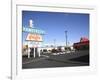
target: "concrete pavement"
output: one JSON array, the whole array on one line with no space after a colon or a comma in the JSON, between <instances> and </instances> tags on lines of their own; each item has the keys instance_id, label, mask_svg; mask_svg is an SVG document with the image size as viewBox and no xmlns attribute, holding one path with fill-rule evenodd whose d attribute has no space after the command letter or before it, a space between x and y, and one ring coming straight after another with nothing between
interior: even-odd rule
<instances>
[{"instance_id":1,"label":"concrete pavement","mask_svg":"<svg viewBox=\"0 0 100 80\"><path fill-rule=\"evenodd\" d=\"M71 66L69 67L76 66L89 66L89 51L88 50L86 51L80 51L73 53L64 54L54 55L49 54L45 55L50 57L41 56L43 57L32 59L30 59L30 62L26 62L23 58L23 64L22 65L23 69L36 68L43 68L58 67L67 67ZM84 59L87 59L87 61L84 61ZM83 61L80 60L83 59ZM29 61L28 59L27 61Z\"/></svg>"}]
</instances>

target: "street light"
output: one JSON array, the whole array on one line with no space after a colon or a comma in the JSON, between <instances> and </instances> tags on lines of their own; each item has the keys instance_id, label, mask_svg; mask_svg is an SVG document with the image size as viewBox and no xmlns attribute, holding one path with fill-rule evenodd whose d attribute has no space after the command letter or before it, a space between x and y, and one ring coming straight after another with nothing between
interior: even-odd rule
<instances>
[{"instance_id":1,"label":"street light","mask_svg":"<svg viewBox=\"0 0 100 80\"><path fill-rule=\"evenodd\" d=\"M56 39L54 39L54 49L56 46Z\"/></svg>"},{"instance_id":2,"label":"street light","mask_svg":"<svg viewBox=\"0 0 100 80\"><path fill-rule=\"evenodd\" d=\"M66 48L67 46L67 36L68 38L67 33L67 29L65 32L66 44Z\"/></svg>"}]
</instances>

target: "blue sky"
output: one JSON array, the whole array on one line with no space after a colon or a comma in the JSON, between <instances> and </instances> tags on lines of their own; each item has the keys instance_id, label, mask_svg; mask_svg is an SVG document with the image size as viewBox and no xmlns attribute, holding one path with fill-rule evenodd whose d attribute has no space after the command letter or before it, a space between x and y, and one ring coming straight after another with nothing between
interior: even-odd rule
<instances>
[{"instance_id":1,"label":"blue sky","mask_svg":"<svg viewBox=\"0 0 100 80\"><path fill-rule=\"evenodd\" d=\"M85 37L89 38L89 14L77 13L68 13L52 12L44 12L40 11L42 12L36 11L22 11L22 26L24 27L28 27L29 21L31 18L34 22L34 26L35 28L44 30L47 33L43 36L44 42L42 43L47 44L53 44L54 42L54 40L56 40L56 44L58 45L62 44L60 45L65 45L66 42L64 41L66 41L65 36L65 30L69 31L68 32L68 41L71 45L72 44L75 42L79 42L79 41L81 37ZM24 42L26 37L28 33L24 32L23 33L23 42Z\"/></svg>"}]
</instances>

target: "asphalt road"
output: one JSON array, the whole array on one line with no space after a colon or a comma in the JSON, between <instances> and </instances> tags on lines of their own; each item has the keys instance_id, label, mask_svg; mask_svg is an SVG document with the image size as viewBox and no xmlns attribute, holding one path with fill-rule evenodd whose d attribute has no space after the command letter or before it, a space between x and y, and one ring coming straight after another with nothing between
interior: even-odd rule
<instances>
[{"instance_id":1,"label":"asphalt road","mask_svg":"<svg viewBox=\"0 0 100 80\"><path fill-rule=\"evenodd\" d=\"M23 58L23 62L22 67L23 69L38 68L43 68L58 67L65 67L80 66L89 66L89 51L87 50L85 51L80 51L69 53L56 55L48 54L46 54L46 57L43 57L34 59L32 58L31 60L31 57L29 61L27 58Z\"/></svg>"}]
</instances>

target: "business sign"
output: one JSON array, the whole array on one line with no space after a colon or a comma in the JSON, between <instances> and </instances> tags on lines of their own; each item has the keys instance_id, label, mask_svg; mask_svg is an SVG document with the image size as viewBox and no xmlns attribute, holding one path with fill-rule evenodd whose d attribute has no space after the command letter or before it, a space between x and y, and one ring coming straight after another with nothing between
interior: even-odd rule
<instances>
[{"instance_id":1,"label":"business sign","mask_svg":"<svg viewBox=\"0 0 100 80\"><path fill-rule=\"evenodd\" d=\"M26 40L29 41L31 41L42 42L43 40L42 36L38 34L30 34L30 32L27 36Z\"/></svg>"},{"instance_id":2,"label":"business sign","mask_svg":"<svg viewBox=\"0 0 100 80\"><path fill-rule=\"evenodd\" d=\"M22 31L34 34L39 34L44 35L45 33L45 31L38 29L35 28L31 28L23 27Z\"/></svg>"}]
</instances>

